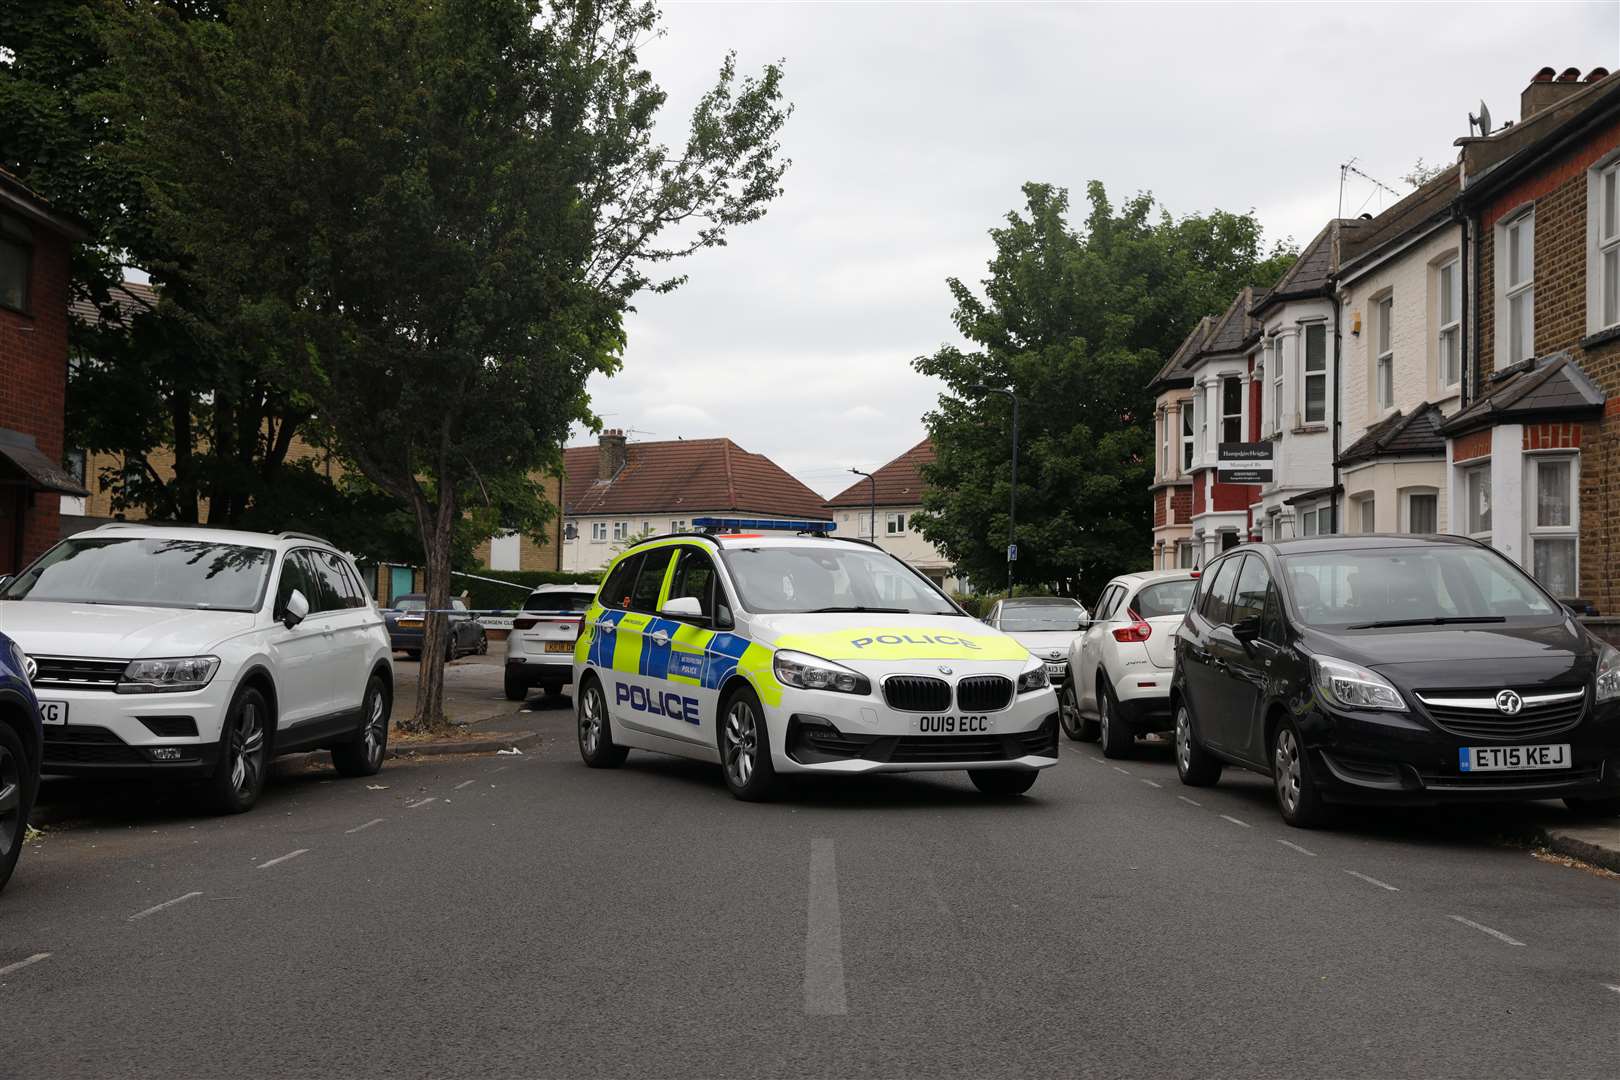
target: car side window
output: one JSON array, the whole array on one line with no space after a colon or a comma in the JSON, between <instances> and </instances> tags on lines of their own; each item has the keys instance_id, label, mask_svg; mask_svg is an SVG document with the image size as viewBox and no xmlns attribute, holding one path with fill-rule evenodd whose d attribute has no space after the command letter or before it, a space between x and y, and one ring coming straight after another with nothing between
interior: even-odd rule
<instances>
[{"instance_id":1,"label":"car side window","mask_svg":"<svg viewBox=\"0 0 1620 1080\"><path fill-rule=\"evenodd\" d=\"M671 560L676 553L676 547L656 549L646 553L631 593L631 609L638 612L655 613L662 584Z\"/></svg>"},{"instance_id":2,"label":"car side window","mask_svg":"<svg viewBox=\"0 0 1620 1080\"><path fill-rule=\"evenodd\" d=\"M299 557L306 562L310 582L317 590L319 597L309 596L312 612L327 612L341 610L349 606L345 595L346 587L343 577L333 562L333 558L329 553L306 549L298 552Z\"/></svg>"},{"instance_id":3,"label":"car side window","mask_svg":"<svg viewBox=\"0 0 1620 1080\"><path fill-rule=\"evenodd\" d=\"M1104 590L1098 600L1096 608L1095 622L1105 622L1109 620L1120 594L1119 586L1110 583Z\"/></svg>"},{"instance_id":4,"label":"car side window","mask_svg":"<svg viewBox=\"0 0 1620 1080\"><path fill-rule=\"evenodd\" d=\"M1276 645L1283 645L1285 636L1283 627L1280 596L1276 586L1272 585L1267 591L1264 615L1262 617L1261 639Z\"/></svg>"},{"instance_id":5,"label":"car side window","mask_svg":"<svg viewBox=\"0 0 1620 1080\"><path fill-rule=\"evenodd\" d=\"M1207 621L1217 626L1229 623L1229 600L1241 558L1227 558L1219 564L1211 580L1206 573L1208 581L1201 599L1200 612Z\"/></svg>"},{"instance_id":6,"label":"car side window","mask_svg":"<svg viewBox=\"0 0 1620 1080\"><path fill-rule=\"evenodd\" d=\"M643 553L636 553L621 560L609 573L602 586L599 596L600 602L605 606L622 610L630 607L632 589L643 560Z\"/></svg>"},{"instance_id":7,"label":"car side window","mask_svg":"<svg viewBox=\"0 0 1620 1080\"><path fill-rule=\"evenodd\" d=\"M318 609L320 598L316 587L310 580L310 573L300 551L290 551L284 555L274 611L278 616L286 611L288 601L295 590L303 595L312 612Z\"/></svg>"},{"instance_id":8,"label":"car side window","mask_svg":"<svg viewBox=\"0 0 1620 1080\"><path fill-rule=\"evenodd\" d=\"M687 547L681 553L679 565L669 593L669 599L691 597L699 601L703 615L712 619L715 611L715 594L717 579L713 564L706 554L694 547Z\"/></svg>"},{"instance_id":9,"label":"car side window","mask_svg":"<svg viewBox=\"0 0 1620 1080\"><path fill-rule=\"evenodd\" d=\"M1264 614L1270 583L1269 572L1263 560L1259 556L1250 555L1243 559L1232 600L1229 621L1235 625L1249 620L1259 621Z\"/></svg>"},{"instance_id":10,"label":"car side window","mask_svg":"<svg viewBox=\"0 0 1620 1080\"><path fill-rule=\"evenodd\" d=\"M352 571L348 569L346 561L342 556L332 552L310 551L310 555L320 572L323 583L333 590L337 607L347 609L363 608L367 603Z\"/></svg>"}]
</instances>

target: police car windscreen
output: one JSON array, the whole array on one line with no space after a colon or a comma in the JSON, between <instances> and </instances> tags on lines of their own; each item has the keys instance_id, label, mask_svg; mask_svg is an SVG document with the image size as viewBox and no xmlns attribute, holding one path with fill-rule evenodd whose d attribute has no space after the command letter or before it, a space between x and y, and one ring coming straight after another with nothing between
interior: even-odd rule
<instances>
[{"instance_id":1,"label":"police car windscreen","mask_svg":"<svg viewBox=\"0 0 1620 1080\"><path fill-rule=\"evenodd\" d=\"M886 553L856 547L838 548L759 547L726 550L725 557L745 609L759 613L806 613L827 610L851 610L870 609L923 614L960 615L959 611L911 570Z\"/></svg>"}]
</instances>

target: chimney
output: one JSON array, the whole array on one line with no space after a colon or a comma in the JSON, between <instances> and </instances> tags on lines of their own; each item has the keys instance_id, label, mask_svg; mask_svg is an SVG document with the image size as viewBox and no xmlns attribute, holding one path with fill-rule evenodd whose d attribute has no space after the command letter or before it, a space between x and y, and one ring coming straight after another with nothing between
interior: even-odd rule
<instances>
[{"instance_id":1,"label":"chimney","mask_svg":"<svg viewBox=\"0 0 1620 1080\"><path fill-rule=\"evenodd\" d=\"M605 429L599 437L598 481L611 481L624 467L627 462L626 435L622 429Z\"/></svg>"},{"instance_id":2,"label":"chimney","mask_svg":"<svg viewBox=\"0 0 1620 1080\"><path fill-rule=\"evenodd\" d=\"M1521 95L1521 122L1542 111L1561 102L1584 87L1579 69L1572 67L1566 69L1560 74L1550 66L1540 69Z\"/></svg>"}]
</instances>

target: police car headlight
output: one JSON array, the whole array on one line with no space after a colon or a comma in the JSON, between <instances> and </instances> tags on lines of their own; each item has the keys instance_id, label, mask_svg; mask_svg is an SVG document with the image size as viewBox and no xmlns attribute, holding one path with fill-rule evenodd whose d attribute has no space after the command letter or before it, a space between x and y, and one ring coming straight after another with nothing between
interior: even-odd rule
<instances>
[{"instance_id":1,"label":"police car headlight","mask_svg":"<svg viewBox=\"0 0 1620 1080\"><path fill-rule=\"evenodd\" d=\"M783 684L800 688L866 695L871 693L870 682L866 677L840 665L811 655L784 649L775 654L773 664L776 677Z\"/></svg>"},{"instance_id":2,"label":"police car headlight","mask_svg":"<svg viewBox=\"0 0 1620 1080\"><path fill-rule=\"evenodd\" d=\"M1035 666L1023 672L1018 678L1018 693L1024 693L1048 687L1049 682L1044 662L1038 662Z\"/></svg>"}]
</instances>

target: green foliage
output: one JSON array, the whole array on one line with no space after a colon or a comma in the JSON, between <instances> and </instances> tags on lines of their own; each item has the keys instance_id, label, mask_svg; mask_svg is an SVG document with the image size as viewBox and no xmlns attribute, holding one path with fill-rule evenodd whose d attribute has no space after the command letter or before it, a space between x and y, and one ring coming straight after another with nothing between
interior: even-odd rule
<instances>
[{"instance_id":1,"label":"green foliage","mask_svg":"<svg viewBox=\"0 0 1620 1080\"><path fill-rule=\"evenodd\" d=\"M122 97L113 112L140 129L124 154L154 212L155 227L185 259L225 342L308 402L342 456L410 509L425 552L430 604L447 598L456 524L474 491L512 490L534 471L554 469L571 424L593 424L585 381L620 365L624 314L638 290L673 290L682 278L660 275L669 261L724 241L729 228L757 219L779 191L784 169L775 138L787 118L777 65L740 79L730 56L695 109L686 142L674 153L652 139L664 95L640 63L637 46L657 31L657 9L637 0L243 0L218 22L182 19L161 3L129 2L108 39ZM437 724L442 683L431 630L416 724Z\"/></svg>"},{"instance_id":2,"label":"green foliage","mask_svg":"<svg viewBox=\"0 0 1620 1080\"><path fill-rule=\"evenodd\" d=\"M602 577L599 573L577 573L550 571L496 571L481 569L476 571L479 577L494 578L520 585L522 589L509 587L460 575L453 576L452 593L459 595L463 591L467 592L469 607L480 610L514 610L520 608L528 592L541 585L560 584L582 584L596 586Z\"/></svg>"},{"instance_id":3,"label":"green foliage","mask_svg":"<svg viewBox=\"0 0 1620 1080\"><path fill-rule=\"evenodd\" d=\"M1271 285L1294 260L1292 246L1264 246L1254 215L1223 212L1174 219L1145 193L1113 208L1100 182L1088 185L1089 211L1082 231L1069 228L1067 192L1044 184L1025 184L1026 207L990 233L997 248L980 296L954 277L948 283L956 304L953 320L973 351L947 346L914 362L918 371L944 380L947 390L925 419L940 456L925 472L930 486L915 524L973 581L988 584L1004 580L1009 492L1010 406L1003 395L980 395L975 384L1012 388L1020 400L1016 575L1022 582L1049 583L1071 596L1143 563L1150 531L1153 399L1147 384L1201 316L1222 312L1242 285Z\"/></svg>"}]
</instances>

